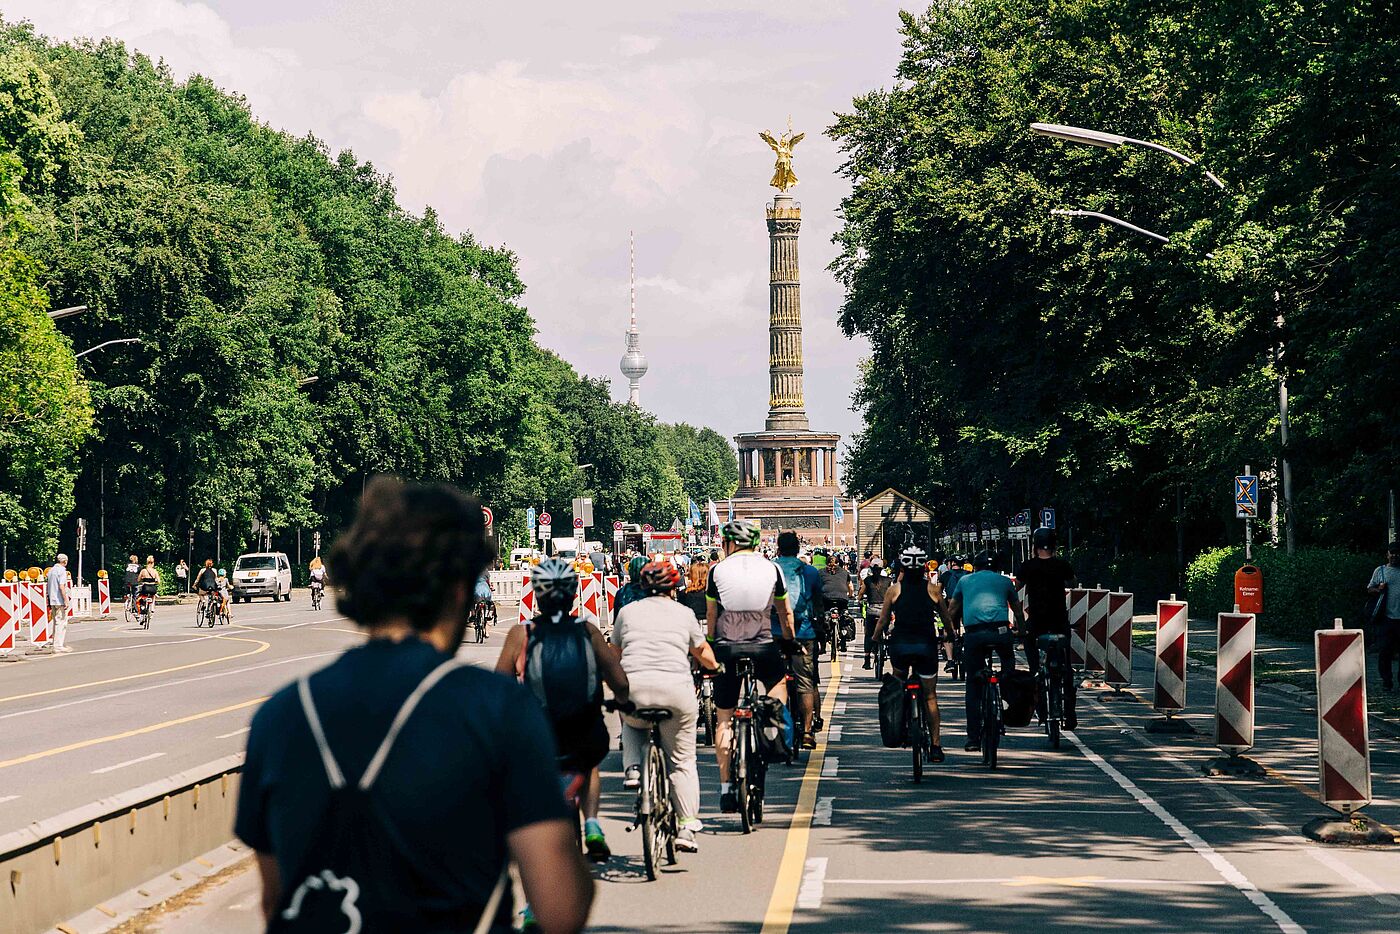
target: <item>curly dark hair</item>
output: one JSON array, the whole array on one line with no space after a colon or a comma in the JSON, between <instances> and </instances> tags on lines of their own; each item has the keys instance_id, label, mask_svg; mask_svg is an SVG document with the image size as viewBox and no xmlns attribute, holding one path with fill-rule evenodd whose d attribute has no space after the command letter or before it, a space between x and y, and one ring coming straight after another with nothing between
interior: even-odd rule
<instances>
[{"instance_id":1,"label":"curly dark hair","mask_svg":"<svg viewBox=\"0 0 1400 934\"><path fill-rule=\"evenodd\" d=\"M406 618L417 631L430 631L441 618L453 587L466 586L468 595L492 556L480 502L445 484L406 483L383 475L368 483L352 526L338 538L327 557L331 576L337 585L337 610L360 626L372 627L397 617Z\"/></svg>"}]
</instances>

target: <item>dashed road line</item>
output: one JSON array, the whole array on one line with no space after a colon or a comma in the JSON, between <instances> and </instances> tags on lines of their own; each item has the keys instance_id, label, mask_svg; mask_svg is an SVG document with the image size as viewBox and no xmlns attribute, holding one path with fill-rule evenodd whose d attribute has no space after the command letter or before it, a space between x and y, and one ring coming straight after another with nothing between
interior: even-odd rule
<instances>
[{"instance_id":1,"label":"dashed road line","mask_svg":"<svg viewBox=\"0 0 1400 934\"><path fill-rule=\"evenodd\" d=\"M842 740L843 727L839 724L831 726L828 730L828 742L836 742Z\"/></svg>"},{"instance_id":2,"label":"dashed road line","mask_svg":"<svg viewBox=\"0 0 1400 934\"><path fill-rule=\"evenodd\" d=\"M900 887L910 887L944 885L1001 885L1010 887L1053 886L1088 888L1135 888L1141 886L1226 886L1230 883L1222 879L1199 880L1143 879L1109 879L1093 876L1060 878L1032 876L1011 877L912 879L847 879L843 878L823 879L823 885L858 885Z\"/></svg>"},{"instance_id":3,"label":"dashed road line","mask_svg":"<svg viewBox=\"0 0 1400 934\"><path fill-rule=\"evenodd\" d=\"M16 800L21 796L18 795L10 795L8 796L0 797L0 805L11 801Z\"/></svg>"},{"instance_id":4,"label":"dashed road line","mask_svg":"<svg viewBox=\"0 0 1400 934\"><path fill-rule=\"evenodd\" d=\"M821 777L826 778L837 778L839 773L840 761L838 757L831 757L824 760L822 764Z\"/></svg>"},{"instance_id":5,"label":"dashed road line","mask_svg":"<svg viewBox=\"0 0 1400 934\"><path fill-rule=\"evenodd\" d=\"M828 860L823 857L814 857L806 860L802 882L798 893L796 905L802 909L820 909L824 893L823 886Z\"/></svg>"},{"instance_id":6,"label":"dashed road line","mask_svg":"<svg viewBox=\"0 0 1400 934\"><path fill-rule=\"evenodd\" d=\"M153 760L164 756L165 752L157 752L109 766L93 770L90 774L104 774L128 767L137 764Z\"/></svg>"},{"instance_id":7,"label":"dashed road line","mask_svg":"<svg viewBox=\"0 0 1400 934\"><path fill-rule=\"evenodd\" d=\"M839 702L835 704L833 712L836 715L843 715L846 711L846 702Z\"/></svg>"},{"instance_id":8,"label":"dashed road line","mask_svg":"<svg viewBox=\"0 0 1400 934\"><path fill-rule=\"evenodd\" d=\"M250 727L244 727L244 728L227 733L216 736L217 739L222 739L229 738L245 734L250 731Z\"/></svg>"},{"instance_id":9,"label":"dashed road line","mask_svg":"<svg viewBox=\"0 0 1400 934\"><path fill-rule=\"evenodd\" d=\"M830 826L832 821L834 798L828 797L818 799L818 801L813 812L812 822L813 826Z\"/></svg>"}]
</instances>

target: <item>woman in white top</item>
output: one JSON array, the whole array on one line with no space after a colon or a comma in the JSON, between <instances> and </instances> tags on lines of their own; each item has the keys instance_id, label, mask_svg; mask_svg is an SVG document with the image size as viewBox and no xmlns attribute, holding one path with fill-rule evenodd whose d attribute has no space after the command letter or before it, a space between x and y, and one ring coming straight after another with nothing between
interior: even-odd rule
<instances>
[{"instance_id":1,"label":"woman in white top","mask_svg":"<svg viewBox=\"0 0 1400 934\"><path fill-rule=\"evenodd\" d=\"M657 559L642 567L638 580L647 596L621 609L610 636L621 656L621 664L629 679L629 698L639 707L669 708L673 715L660 723L661 743L669 761L673 803L678 819L677 850L697 852L695 833L703 827L699 819L699 789L696 755L697 702L690 664L692 656L709 670L717 667L716 659L693 612L672 598L682 576L671 562ZM650 726L647 722L623 716L624 787L635 790L640 784L641 761Z\"/></svg>"}]
</instances>

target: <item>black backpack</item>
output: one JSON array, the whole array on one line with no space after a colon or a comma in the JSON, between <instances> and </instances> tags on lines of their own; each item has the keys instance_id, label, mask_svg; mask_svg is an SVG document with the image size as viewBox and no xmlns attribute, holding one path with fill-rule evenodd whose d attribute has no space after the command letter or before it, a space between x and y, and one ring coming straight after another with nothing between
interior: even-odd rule
<instances>
[{"instance_id":1,"label":"black backpack","mask_svg":"<svg viewBox=\"0 0 1400 934\"><path fill-rule=\"evenodd\" d=\"M409 842L403 840L373 794L374 783L401 729L427 691L462 662L449 660L436 667L407 698L361 778L349 785L327 743L305 675L297 682L302 707L319 751L331 791L329 801L300 866L287 878L281 901L266 930L291 934L357 934L361 932L463 930L472 923L476 934L489 932L501 906L507 875L505 869L476 921L455 912L449 918L422 909L422 895L442 891L454 882L423 862Z\"/></svg>"},{"instance_id":2,"label":"black backpack","mask_svg":"<svg viewBox=\"0 0 1400 934\"><path fill-rule=\"evenodd\" d=\"M602 691L596 656L587 624L572 616L553 622L542 616L529 624L522 678L545 708L549 719L555 724L568 723L591 711L601 711Z\"/></svg>"}]
</instances>

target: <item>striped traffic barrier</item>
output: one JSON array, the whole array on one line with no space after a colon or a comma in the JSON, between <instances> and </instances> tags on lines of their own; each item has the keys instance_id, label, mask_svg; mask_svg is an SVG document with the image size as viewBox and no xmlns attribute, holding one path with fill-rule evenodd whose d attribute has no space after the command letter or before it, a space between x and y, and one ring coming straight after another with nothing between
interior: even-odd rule
<instances>
[{"instance_id":1,"label":"striped traffic barrier","mask_svg":"<svg viewBox=\"0 0 1400 934\"><path fill-rule=\"evenodd\" d=\"M604 591L608 614L611 622L615 614L616 597L620 588L620 577L617 575L606 575L604 579Z\"/></svg>"},{"instance_id":2,"label":"striped traffic barrier","mask_svg":"<svg viewBox=\"0 0 1400 934\"><path fill-rule=\"evenodd\" d=\"M0 586L0 660L14 660L18 657L13 655L18 631L18 596L19 584L14 582L2 582Z\"/></svg>"},{"instance_id":3,"label":"striped traffic barrier","mask_svg":"<svg viewBox=\"0 0 1400 934\"><path fill-rule=\"evenodd\" d=\"M1119 591L1108 593L1105 648L1105 681L1114 687L1114 693L1104 696L1124 698L1131 697L1120 689L1132 682L1132 650L1133 594Z\"/></svg>"},{"instance_id":4,"label":"striped traffic barrier","mask_svg":"<svg viewBox=\"0 0 1400 934\"><path fill-rule=\"evenodd\" d=\"M67 620L71 622L74 618L76 614L75 601L75 592L73 582L70 576L64 583L64 595Z\"/></svg>"},{"instance_id":5,"label":"striped traffic barrier","mask_svg":"<svg viewBox=\"0 0 1400 934\"><path fill-rule=\"evenodd\" d=\"M1084 670L1086 663L1086 629L1088 602L1088 590L1081 588L1071 588L1069 594L1070 646L1071 666L1076 669Z\"/></svg>"},{"instance_id":6,"label":"striped traffic barrier","mask_svg":"<svg viewBox=\"0 0 1400 934\"><path fill-rule=\"evenodd\" d=\"M28 630L30 643L36 647L46 646L50 640L48 625L46 589L42 582L28 581L23 589L27 594Z\"/></svg>"},{"instance_id":7,"label":"striped traffic barrier","mask_svg":"<svg viewBox=\"0 0 1400 934\"><path fill-rule=\"evenodd\" d=\"M1237 606L1235 612L1218 614L1216 665L1216 706L1214 742L1226 755L1210 761L1202 769L1209 775L1263 775L1263 769L1259 764L1241 754L1254 745L1254 654L1256 638L1256 620L1253 614L1240 613Z\"/></svg>"},{"instance_id":8,"label":"striped traffic barrier","mask_svg":"<svg viewBox=\"0 0 1400 934\"><path fill-rule=\"evenodd\" d=\"M1188 722L1174 715L1186 708L1186 666L1189 605L1172 595L1172 600L1158 601L1155 651L1153 707L1165 716L1148 722L1147 731L1170 733L1194 732Z\"/></svg>"},{"instance_id":9,"label":"striped traffic barrier","mask_svg":"<svg viewBox=\"0 0 1400 934\"><path fill-rule=\"evenodd\" d=\"M1331 843L1371 844L1396 842L1391 833L1357 812L1371 802L1371 789L1364 634L1360 629L1342 629L1343 621L1336 618L1333 629L1315 631L1320 797L1323 804L1341 813L1347 820L1320 818L1305 825L1302 831L1312 838Z\"/></svg>"},{"instance_id":10,"label":"striped traffic barrier","mask_svg":"<svg viewBox=\"0 0 1400 934\"><path fill-rule=\"evenodd\" d=\"M533 620L536 614L535 602L530 572L525 572L523 576L518 607L518 623L522 625Z\"/></svg>"},{"instance_id":11,"label":"striped traffic barrier","mask_svg":"<svg viewBox=\"0 0 1400 934\"><path fill-rule=\"evenodd\" d=\"M1085 669L1090 672L1101 673L1105 672L1105 663L1108 611L1108 591L1100 588L1096 588L1087 592Z\"/></svg>"},{"instance_id":12,"label":"striped traffic barrier","mask_svg":"<svg viewBox=\"0 0 1400 934\"><path fill-rule=\"evenodd\" d=\"M579 578L579 617L597 624L602 622L600 609L601 591L601 575L589 574L581 574Z\"/></svg>"},{"instance_id":13,"label":"striped traffic barrier","mask_svg":"<svg viewBox=\"0 0 1400 934\"><path fill-rule=\"evenodd\" d=\"M110 580L105 577L99 577L97 584L99 603L99 614L103 617L108 617L112 615L111 604L111 595Z\"/></svg>"}]
</instances>

